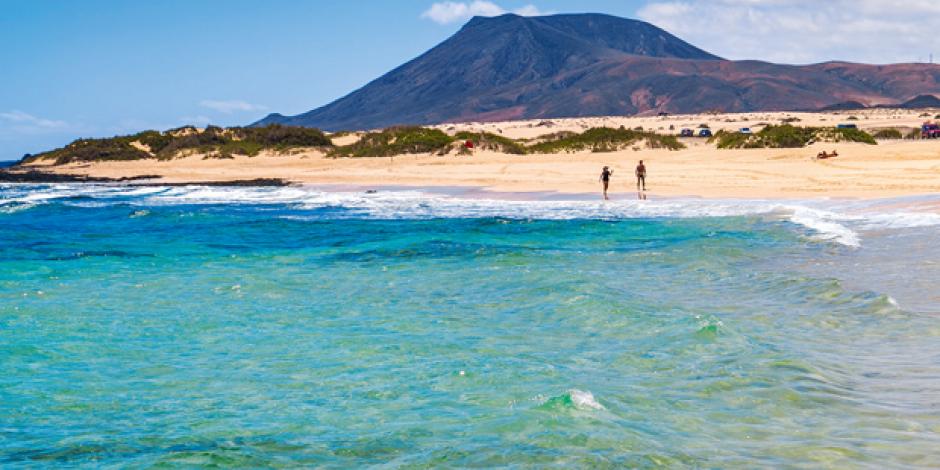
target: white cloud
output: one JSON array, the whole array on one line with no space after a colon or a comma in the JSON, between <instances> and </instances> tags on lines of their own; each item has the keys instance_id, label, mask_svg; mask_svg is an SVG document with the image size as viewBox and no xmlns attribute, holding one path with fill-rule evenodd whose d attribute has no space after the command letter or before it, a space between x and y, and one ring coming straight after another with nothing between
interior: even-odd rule
<instances>
[{"instance_id":1,"label":"white cloud","mask_svg":"<svg viewBox=\"0 0 940 470\"><path fill-rule=\"evenodd\" d=\"M514 10L507 10L496 4L489 1L477 0L470 2L458 2L448 1L435 3L427 10L420 14L422 18L429 19L440 24L449 24L466 20L474 16L497 16L508 13L513 13L524 16L537 16L545 14L539 10L536 6L530 4Z\"/></svg>"},{"instance_id":2,"label":"white cloud","mask_svg":"<svg viewBox=\"0 0 940 470\"><path fill-rule=\"evenodd\" d=\"M927 61L932 52L940 58L940 43L936 42L935 32L940 29L940 0L907 0L903 5L882 0L700 0L648 1L638 12L638 16L708 51L730 59L754 59L790 63L809 63L836 60L877 63L889 63Z\"/></svg>"},{"instance_id":3,"label":"white cloud","mask_svg":"<svg viewBox=\"0 0 940 470\"><path fill-rule=\"evenodd\" d=\"M17 126L26 126L38 129L60 129L68 127L67 123L63 121L40 118L18 110L12 110L12 111L0 113L0 118Z\"/></svg>"},{"instance_id":4,"label":"white cloud","mask_svg":"<svg viewBox=\"0 0 940 470\"><path fill-rule=\"evenodd\" d=\"M240 100L203 100L198 104L202 107L228 114L235 112L239 112L260 111L266 109L264 106L256 105Z\"/></svg>"},{"instance_id":5,"label":"white cloud","mask_svg":"<svg viewBox=\"0 0 940 470\"><path fill-rule=\"evenodd\" d=\"M5 112L0 112L0 133L5 134L38 134L58 132L62 132L70 130L71 126L66 121L48 119L35 116L19 110L12 110Z\"/></svg>"},{"instance_id":6,"label":"white cloud","mask_svg":"<svg viewBox=\"0 0 940 470\"><path fill-rule=\"evenodd\" d=\"M181 125L205 126L206 125L211 124L213 120L209 117L204 115L198 115L196 116L186 116L180 117L179 121Z\"/></svg>"}]
</instances>

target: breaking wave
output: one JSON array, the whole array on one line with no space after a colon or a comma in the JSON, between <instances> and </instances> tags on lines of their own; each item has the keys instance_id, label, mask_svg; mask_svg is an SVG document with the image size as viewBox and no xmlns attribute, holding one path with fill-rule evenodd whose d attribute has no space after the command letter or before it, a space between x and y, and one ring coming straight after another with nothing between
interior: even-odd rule
<instances>
[{"instance_id":1,"label":"breaking wave","mask_svg":"<svg viewBox=\"0 0 940 470\"><path fill-rule=\"evenodd\" d=\"M861 246L860 230L897 229L940 225L940 213L882 209L875 203L825 201L725 200L682 198L643 201L629 200L604 202L593 200L510 200L494 198L467 198L417 190L368 192L330 191L302 186L279 187L147 186L96 184L0 184L0 214L20 211L51 203L79 206L121 204L144 206L241 204L248 205L283 205L303 211L330 208L342 209L344 217L383 219L469 218L493 217L547 220L588 219L610 220L656 218L692 218L762 216L793 223L808 230L813 238L852 247ZM292 218L305 218L302 212Z\"/></svg>"}]
</instances>

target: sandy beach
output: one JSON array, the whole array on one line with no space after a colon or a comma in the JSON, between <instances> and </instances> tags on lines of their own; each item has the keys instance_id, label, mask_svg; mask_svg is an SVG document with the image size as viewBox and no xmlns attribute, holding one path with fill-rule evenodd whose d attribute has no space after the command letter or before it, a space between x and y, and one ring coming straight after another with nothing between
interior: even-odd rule
<instances>
[{"instance_id":1,"label":"sandy beach","mask_svg":"<svg viewBox=\"0 0 940 470\"><path fill-rule=\"evenodd\" d=\"M472 186L494 191L582 193L598 192L598 174L605 164L615 169L610 192L619 197L637 196L633 169L641 158L649 169L648 192L651 196L696 196L716 198L880 198L940 192L940 140L882 140L876 145L849 143L818 143L802 149L759 149L721 150L699 138L683 138L687 148L679 151L656 150L639 147L611 153L575 153L540 155L511 155L479 150L468 156L404 155L391 158L334 159L312 149L286 155L267 153L254 157L237 156L233 159L204 159L201 154L165 161L151 160L73 164L58 166L40 165L42 171L113 178L156 175L161 182L180 183L220 182L261 178L276 178L303 184L341 184L365 186ZM894 110L868 110L832 113L764 113L556 119L541 121L451 124L436 126L450 133L466 130L481 130L519 139L528 139L559 131L579 131L598 126L637 128L666 133L707 125L713 130L735 130L791 120L799 126L832 126L839 123L852 123L870 132L893 127L906 133L928 119L922 111ZM818 152L837 150L840 157L821 161L812 159ZM337 138L342 145L358 138L355 134Z\"/></svg>"}]
</instances>

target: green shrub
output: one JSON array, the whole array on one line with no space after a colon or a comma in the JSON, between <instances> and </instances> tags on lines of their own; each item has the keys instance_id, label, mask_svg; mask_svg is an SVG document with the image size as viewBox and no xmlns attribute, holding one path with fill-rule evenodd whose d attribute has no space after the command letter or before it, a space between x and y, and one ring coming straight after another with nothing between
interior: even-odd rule
<instances>
[{"instance_id":1,"label":"green shrub","mask_svg":"<svg viewBox=\"0 0 940 470\"><path fill-rule=\"evenodd\" d=\"M80 161L134 160L154 157L164 159L172 158L185 150L228 158L234 155L253 156L266 149L281 151L298 147L329 147L333 144L320 130L310 128L281 126L276 124L264 127L224 129L216 126L209 126L202 132L197 132L191 125L163 132L149 130L132 135L101 139L79 139L63 148L32 156L24 162L53 158L58 164ZM145 145L149 152L133 146L135 142Z\"/></svg>"},{"instance_id":2,"label":"green shrub","mask_svg":"<svg viewBox=\"0 0 940 470\"><path fill-rule=\"evenodd\" d=\"M403 154L414 154L438 152L446 151L455 140L441 130L412 126L405 127L395 127L376 132L367 133L356 142L346 146L336 147L329 156L338 157L386 157Z\"/></svg>"},{"instance_id":3,"label":"green shrub","mask_svg":"<svg viewBox=\"0 0 940 470\"><path fill-rule=\"evenodd\" d=\"M877 144L876 140L871 135L864 131L856 128L837 128L833 129L829 128L824 128L816 133L819 140L830 140L836 142L852 142L863 143L873 145Z\"/></svg>"},{"instance_id":4,"label":"green shrub","mask_svg":"<svg viewBox=\"0 0 940 470\"><path fill-rule=\"evenodd\" d=\"M882 129L874 133L873 136L876 139L903 139L902 131L892 128L890 129Z\"/></svg>"},{"instance_id":5,"label":"green shrub","mask_svg":"<svg viewBox=\"0 0 940 470\"><path fill-rule=\"evenodd\" d=\"M265 148L272 148L280 150L298 147L327 147L332 145L332 141L321 131L314 128L287 126L272 124L264 127L238 127L230 129L236 140L253 142Z\"/></svg>"},{"instance_id":6,"label":"green shrub","mask_svg":"<svg viewBox=\"0 0 940 470\"><path fill-rule=\"evenodd\" d=\"M133 138L149 148L151 153L157 153L164 149L173 139L173 137L167 134L152 130L149 130L136 134Z\"/></svg>"},{"instance_id":7,"label":"green shrub","mask_svg":"<svg viewBox=\"0 0 940 470\"><path fill-rule=\"evenodd\" d=\"M31 156L25 163L41 160L53 159L57 164L92 161L120 161L152 158L152 155L131 145L131 137L126 136L112 138L100 139L79 139L62 148Z\"/></svg>"},{"instance_id":8,"label":"green shrub","mask_svg":"<svg viewBox=\"0 0 940 470\"><path fill-rule=\"evenodd\" d=\"M624 149L641 140L646 140L647 146L651 148L667 148L671 150L676 150L686 147L673 136L663 135L650 132L644 132L626 129L622 127L618 129L603 127L589 129L580 134L570 133L563 134L559 132L556 137L548 136L548 139L528 147L529 153L544 153L575 152L589 150L593 152L610 152Z\"/></svg>"},{"instance_id":9,"label":"green shrub","mask_svg":"<svg viewBox=\"0 0 940 470\"><path fill-rule=\"evenodd\" d=\"M739 132L731 132L722 129L713 134L707 141L709 143L713 143L717 142L717 147L722 149L735 148L744 148L747 143L750 136Z\"/></svg>"},{"instance_id":10,"label":"green shrub","mask_svg":"<svg viewBox=\"0 0 940 470\"><path fill-rule=\"evenodd\" d=\"M717 142L717 147L722 149L743 148L801 148L814 141L857 142L872 144L876 144L874 138L865 132L858 129L823 128L807 127L798 127L786 124L776 126L770 125L755 134L742 134L738 132L719 131L709 142Z\"/></svg>"},{"instance_id":11,"label":"green shrub","mask_svg":"<svg viewBox=\"0 0 940 470\"><path fill-rule=\"evenodd\" d=\"M527 152L526 147L514 140L500 135L484 132L477 133L464 131L456 133L455 139L461 141L472 141L476 147L485 150L492 150L504 153L521 155Z\"/></svg>"}]
</instances>

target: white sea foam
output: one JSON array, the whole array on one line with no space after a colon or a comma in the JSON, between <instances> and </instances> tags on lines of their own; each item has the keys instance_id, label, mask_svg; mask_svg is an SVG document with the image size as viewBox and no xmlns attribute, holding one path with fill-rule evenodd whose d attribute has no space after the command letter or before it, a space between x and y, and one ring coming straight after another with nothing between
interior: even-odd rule
<instances>
[{"instance_id":1,"label":"white sea foam","mask_svg":"<svg viewBox=\"0 0 940 470\"><path fill-rule=\"evenodd\" d=\"M808 208L808 207L795 206L791 207L792 213L789 218L790 222L809 228L817 233L816 238L823 240L830 240L847 246L854 247L860 246L860 239L858 234L847 226L835 221L839 217L831 212Z\"/></svg>"},{"instance_id":2,"label":"white sea foam","mask_svg":"<svg viewBox=\"0 0 940 470\"><path fill-rule=\"evenodd\" d=\"M690 218L762 216L788 221L808 229L816 239L857 248L861 243L860 230L899 229L940 225L940 214L923 212L882 210L875 204L817 201L724 200L684 198L645 201L627 200L606 202L590 200L510 200L494 198L463 198L415 190L399 191L382 191L374 193L324 191L313 187L293 186L288 187L140 186L92 184L19 185L8 184L0 186L0 209L6 212L69 199L91 200L78 203L84 206L117 203L149 206L223 204L286 205L302 211L326 208L342 208L348 216L382 219L467 218L490 217L549 220L583 219ZM305 215L293 215L289 217L303 219Z\"/></svg>"},{"instance_id":3,"label":"white sea foam","mask_svg":"<svg viewBox=\"0 0 940 470\"><path fill-rule=\"evenodd\" d=\"M581 409L603 410L605 407L597 401L590 391L584 391L576 389L571 389L569 393L572 403L576 408Z\"/></svg>"}]
</instances>

